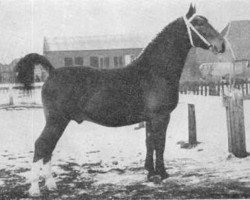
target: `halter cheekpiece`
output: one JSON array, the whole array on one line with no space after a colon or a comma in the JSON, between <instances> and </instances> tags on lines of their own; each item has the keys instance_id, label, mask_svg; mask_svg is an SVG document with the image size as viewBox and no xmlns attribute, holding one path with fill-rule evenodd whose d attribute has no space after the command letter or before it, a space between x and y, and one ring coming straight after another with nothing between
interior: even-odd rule
<instances>
[{"instance_id":1,"label":"halter cheekpiece","mask_svg":"<svg viewBox=\"0 0 250 200\"><path fill-rule=\"evenodd\" d=\"M196 17L194 16L198 16L195 14L193 16L188 19L187 18L186 16L183 16L184 21L186 25L189 38L190 42L190 45L191 43L192 47L195 47L193 40L192 34L191 31L192 29L207 46L208 44L208 47L212 46L208 40L201 35L195 28L192 24L192 22L191 24L192 20Z\"/></svg>"}]
</instances>

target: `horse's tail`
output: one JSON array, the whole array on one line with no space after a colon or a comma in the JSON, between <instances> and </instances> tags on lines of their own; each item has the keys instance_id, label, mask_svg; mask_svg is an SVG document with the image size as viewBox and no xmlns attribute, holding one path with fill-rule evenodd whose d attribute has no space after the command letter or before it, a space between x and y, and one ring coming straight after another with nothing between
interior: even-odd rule
<instances>
[{"instance_id":1,"label":"horse's tail","mask_svg":"<svg viewBox=\"0 0 250 200\"><path fill-rule=\"evenodd\" d=\"M17 64L16 65L16 70L18 74L17 76L17 80L18 82L23 84L24 85L24 89L28 90L31 89L32 85L33 82L34 84L34 69L35 65L39 65L40 64L48 73L49 74L55 69L52 65L48 60L48 59L41 55L34 53L30 53L32 54L27 54L25 57L21 58Z\"/></svg>"}]
</instances>

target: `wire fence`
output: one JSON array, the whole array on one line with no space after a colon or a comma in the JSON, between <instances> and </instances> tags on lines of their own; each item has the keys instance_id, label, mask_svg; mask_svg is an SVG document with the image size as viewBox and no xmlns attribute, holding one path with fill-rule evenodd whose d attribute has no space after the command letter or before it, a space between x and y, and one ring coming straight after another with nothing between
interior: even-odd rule
<instances>
[{"instance_id":1,"label":"wire fence","mask_svg":"<svg viewBox=\"0 0 250 200\"><path fill-rule=\"evenodd\" d=\"M180 88L179 90L181 94L190 94L208 96L222 96L225 92L226 88L228 88L232 87L236 88L242 92L243 96L249 95L250 91L250 81L246 80L239 80L241 81L237 81L231 84L228 82L216 82L218 83L212 82L184 82L180 84Z\"/></svg>"}]
</instances>

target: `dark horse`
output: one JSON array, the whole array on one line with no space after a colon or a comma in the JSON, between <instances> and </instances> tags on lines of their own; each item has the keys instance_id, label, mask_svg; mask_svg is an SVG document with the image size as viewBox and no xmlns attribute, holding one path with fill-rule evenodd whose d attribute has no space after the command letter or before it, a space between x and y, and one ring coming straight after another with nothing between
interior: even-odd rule
<instances>
[{"instance_id":1,"label":"dark horse","mask_svg":"<svg viewBox=\"0 0 250 200\"><path fill-rule=\"evenodd\" d=\"M39 195L38 181L39 177L40 165L43 163L48 171L46 177L46 184L49 189L56 189L56 185L51 174L51 159L52 153L58 141L66 127L71 120L81 123L85 120L109 127L116 127L134 124L139 122L146 121L146 154L145 167L148 172L148 179L152 180L156 177L167 178L168 175L165 170L164 163L165 136L170 117L170 113L174 110L178 102L178 95L179 81L188 52L192 46L209 49L215 53L222 53L225 49L224 40L220 35L208 22L206 18L195 14L195 8L191 5L187 14L183 17L178 18L163 29L148 45L140 55L130 64L123 68L117 69L97 69L89 67L66 67L55 69L45 57L37 54L30 54L21 59L17 65L19 82L23 82L26 88L30 88L33 78L34 65L40 64L48 71L49 76L42 89L42 99L46 120L46 124L40 136L35 143L35 148L32 172L33 176L30 192L31 195ZM155 153L155 163L154 160L154 151Z\"/></svg>"}]
</instances>

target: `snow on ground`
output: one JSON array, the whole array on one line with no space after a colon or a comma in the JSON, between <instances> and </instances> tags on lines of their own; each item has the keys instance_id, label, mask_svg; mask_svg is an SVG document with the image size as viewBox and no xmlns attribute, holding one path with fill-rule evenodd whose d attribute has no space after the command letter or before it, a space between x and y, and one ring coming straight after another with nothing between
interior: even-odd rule
<instances>
[{"instance_id":1,"label":"snow on ground","mask_svg":"<svg viewBox=\"0 0 250 200\"><path fill-rule=\"evenodd\" d=\"M169 126L167 132L167 137L165 153L165 164L170 177L164 181L167 184L179 184L184 187L187 186L206 184L210 181L217 183L230 180L244 185L244 187L250 188L250 157L240 159L228 154L227 137L226 112L220 97L209 97L189 95L181 95L179 104L172 114ZM71 122L58 143L52 160L53 164L53 171L57 174L56 178L59 182L63 180L73 171L77 172L77 175L68 185L75 189L75 184L80 180L91 180L93 186L99 186L103 184L113 184L117 186L129 185L139 183L151 188L158 187L146 181L146 171L143 169L145 156L145 129L133 130L136 125L117 128L110 128L101 126L88 122L84 122L80 125L74 122ZM7 169L25 178L21 184L27 184L29 177L29 171L32 160L34 142L41 132L44 125L43 109L26 109L21 110L13 109L0 109L0 175L2 170ZM180 148L179 141L187 142L188 138L188 114L187 103L194 103L196 111L197 138L200 143L194 148L188 149ZM246 139L247 151L250 152L250 108L250 101L244 101L245 117ZM9 177L0 178L0 187L4 185ZM89 192L88 190L80 190L77 193L82 195ZM232 190L232 193L240 192ZM125 192L115 195L121 195ZM159 191L164 189L158 188Z\"/></svg>"}]
</instances>

